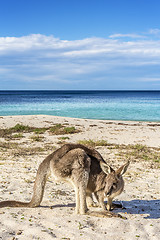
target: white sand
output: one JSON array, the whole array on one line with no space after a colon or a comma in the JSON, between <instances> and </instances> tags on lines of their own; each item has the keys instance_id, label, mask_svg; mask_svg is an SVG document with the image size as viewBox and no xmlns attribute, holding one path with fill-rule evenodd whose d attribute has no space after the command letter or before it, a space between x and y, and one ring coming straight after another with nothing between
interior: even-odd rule
<instances>
[{"instance_id":1,"label":"white sand","mask_svg":"<svg viewBox=\"0 0 160 240\"><path fill-rule=\"evenodd\" d=\"M23 208L0 208L0 239L22 239L26 240L31 239L63 239L108 240L113 239L118 240L139 239L148 240L160 239L160 168L149 161L140 161L136 160L131 162L128 171L124 177L125 183L125 191L115 200L122 201L123 206L127 209L122 209L113 210L128 218L127 220L116 218L101 218L88 216L76 215L74 212L75 199L74 192L71 186L65 183L56 183L51 177L47 183L44 197L40 207L35 209ZM110 143L119 144L142 144L151 147L160 147L160 123L142 122L106 121L98 120L89 120L58 117L40 115L42 116L26 116L0 117L0 128L7 128L15 126L17 123L37 127L47 127L59 123L75 127L82 132L67 135L66 141L75 143L80 140L106 140ZM29 201L31 197L34 180L38 166L51 151L50 149L35 155L23 154L13 155L10 149L2 150L0 158L0 201L10 199L25 201ZM7 140L1 137L0 142L8 142L18 143L23 147L44 147L48 145L53 145L53 149L59 146L58 142L65 136L51 135L46 131L42 142L35 142L30 138L35 134L31 133L27 133L19 140ZM117 156L115 151L110 150L105 146L95 147L112 166L117 167L126 161L126 159L120 160Z\"/></svg>"}]
</instances>

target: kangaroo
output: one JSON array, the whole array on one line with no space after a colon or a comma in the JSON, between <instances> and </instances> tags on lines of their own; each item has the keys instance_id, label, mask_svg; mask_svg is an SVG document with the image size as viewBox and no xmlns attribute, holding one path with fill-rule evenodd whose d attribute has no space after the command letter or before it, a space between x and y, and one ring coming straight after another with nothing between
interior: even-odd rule
<instances>
[{"instance_id":1,"label":"kangaroo","mask_svg":"<svg viewBox=\"0 0 160 240\"><path fill-rule=\"evenodd\" d=\"M122 192L124 187L124 182L122 176L126 171L130 162L128 162L115 171L104 160L100 153L94 149L85 146L81 144L66 144L47 156L39 166L36 177L33 189L33 195L31 201L29 202L12 201L12 200L0 202L0 208L5 207L38 207L42 201L46 180L51 173L55 179L69 182L73 185L75 189L76 203L76 214L84 214L88 213L88 207L92 206L96 206L91 195L94 194L99 206L101 207L103 211L105 216L120 216L117 214L109 212L111 208L117 206L114 204L112 204L113 198L117 196ZM106 207L104 200L105 197L108 197L108 202ZM94 213L90 215L100 216L99 214Z\"/></svg>"}]
</instances>

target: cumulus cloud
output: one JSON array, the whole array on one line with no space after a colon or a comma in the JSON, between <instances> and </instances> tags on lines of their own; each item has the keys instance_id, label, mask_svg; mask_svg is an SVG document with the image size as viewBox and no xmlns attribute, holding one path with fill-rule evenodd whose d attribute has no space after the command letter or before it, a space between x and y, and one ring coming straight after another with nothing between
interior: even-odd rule
<instances>
[{"instance_id":1,"label":"cumulus cloud","mask_svg":"<svg viewBox=\"0 0 160 240\"><path fill-rule=\"evenodd\" d=\"M123 34L117 33L119 34L114 34L109 36L109 38L147 38L145 36L136 34Z\"/></svg>"},{"instance_id":2,"label":"cumulus cloud","mask_svg":"<svg viewBox=\"0 0 160 240\"><path fill-rule=\"evenodd\" d=\"M0 68L0 76L3 80L7 79L30 82L35 81L54 82L66 84L71 84L75 82L94 81L104 81L104 79L113 78L113 79L128 78L129 74L133 75L133 71L136 79L136 70L138 75L150 66L155 66L157 75L157 67L159 67L160 61L160 42L159 40L134 34L114 34L107 38L90 38L71 41L58 39L53 36L47 36L39 34L33 34L33 35L18 37L0 37L0 59L1 63ZM160 29L151 29L148 35L154 35L159 33ZM152 76L151 80L155 78L158 79L157 76ZM130 39L123 39L124 36ZM137 75L137 79L141 76Z\"/></svg>"}]
</instances>

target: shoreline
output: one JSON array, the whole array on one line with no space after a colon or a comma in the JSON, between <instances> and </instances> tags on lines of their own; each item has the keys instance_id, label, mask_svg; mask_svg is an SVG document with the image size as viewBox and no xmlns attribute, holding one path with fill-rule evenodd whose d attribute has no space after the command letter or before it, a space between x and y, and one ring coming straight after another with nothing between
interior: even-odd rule
<instances>
[{"instance_id":1,"label":"shoreline","mask_svg":"<svg viewBox=\"0 0 160 240\"><path fill-rule=\"evenodd\" d=\"M157 124L159 123L160 125L160 120L155 121L157 120L128 120L122 119L124 120L116 119L105 119L84 118L76 117L60 116L56 115L44 114L23 114L21 115L0 115L0 118L11 117L9 118L13 117L17 117L30 116L48 116L60 118L76 119L84 120L88 120L93 121L91 120L100 121L115 122L126 122L128 123L133 122L138 123L136 122L141 123L153 123Z\"/></svg>"}]
</instances>

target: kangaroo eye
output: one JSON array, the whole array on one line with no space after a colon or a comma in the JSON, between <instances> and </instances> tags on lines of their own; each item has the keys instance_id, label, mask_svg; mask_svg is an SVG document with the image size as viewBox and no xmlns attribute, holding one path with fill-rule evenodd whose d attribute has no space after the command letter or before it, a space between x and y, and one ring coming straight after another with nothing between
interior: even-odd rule
<instances>
[{"instance_id":1,"label":"kangaroo eye","mask_svg":"<svg viewBox=\"0 0 160 240\"><path fill-rule=\"evenodd\" d=\"M112 189L116 189L117 186L116 183L113 183L112 187L114 188Z\"/></svg>"}]
</instances>

